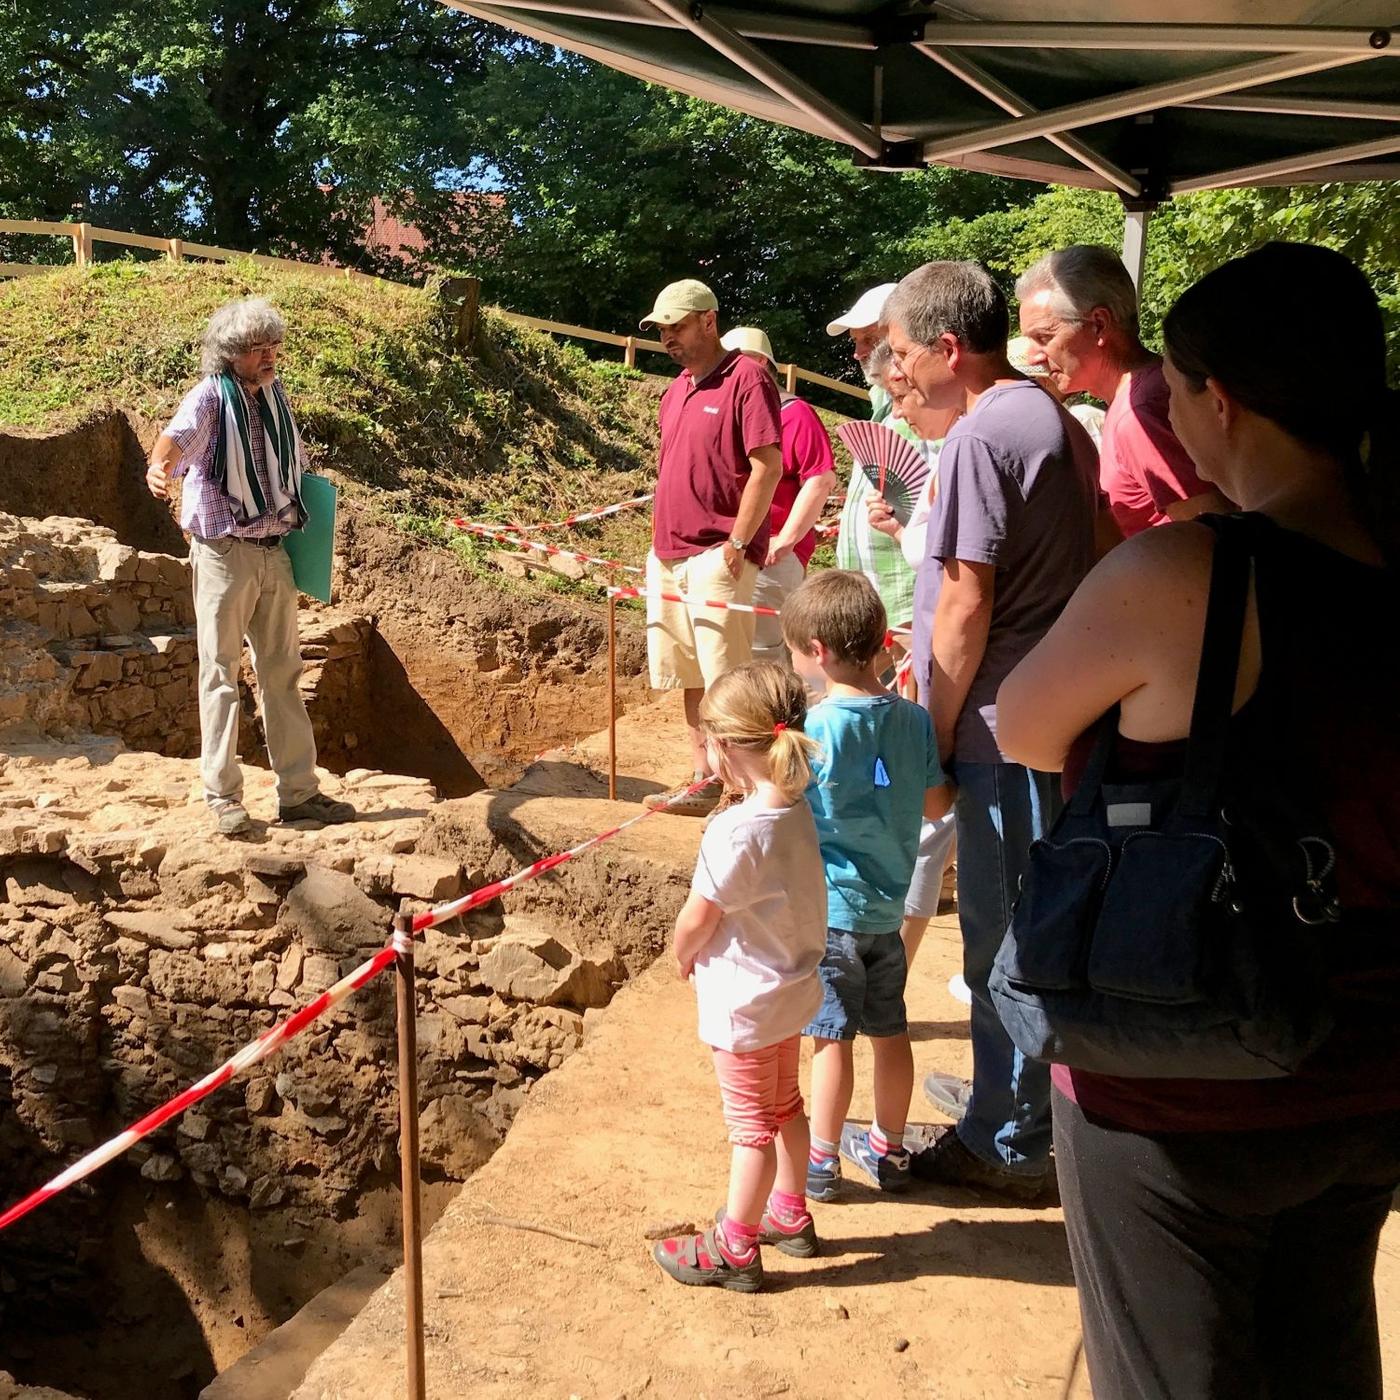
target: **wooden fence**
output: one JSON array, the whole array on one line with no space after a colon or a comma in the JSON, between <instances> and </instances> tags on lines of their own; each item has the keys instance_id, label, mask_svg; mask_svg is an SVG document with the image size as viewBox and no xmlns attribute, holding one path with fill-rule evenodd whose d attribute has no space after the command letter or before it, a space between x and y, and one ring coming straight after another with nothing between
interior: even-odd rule
<instances>
[{"instance_id":1,"label":"wooden fence","mask_svg":"<svg viewBox=\"0 0 1400 1400\"><path fill-rule=\"evenodd\" d=\"M104 243L158 252L177 262L187 258L217 262L248 259L262 265L353 280L383 281L358 271L266 255L255 254L174 238L164 238L115 230L85 223L0 219L0 234L66 237L72 241L75 265L91 266L93 244ZM625 364L635 367L637 352L665 353L660 342L534 317L496 307L486 308L513 323L552 335L571 337L622 348ZM778 367L788 392L796 392L800 380L866 401L867 390L789 362ZM35 275L53 270L52 264L0 263L0 279ZM474 311L476 295L470 297Z\"/></svg>"}]
</instances>

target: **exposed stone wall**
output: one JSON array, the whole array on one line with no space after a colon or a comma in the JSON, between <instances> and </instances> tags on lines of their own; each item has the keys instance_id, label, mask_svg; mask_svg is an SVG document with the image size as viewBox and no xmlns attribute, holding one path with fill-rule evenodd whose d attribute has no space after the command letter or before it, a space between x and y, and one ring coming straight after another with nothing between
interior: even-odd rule
<instances>
[{"instance_id":1,"label":"exposed stone wall","mask_svg":"<svg viewBox=\"0 0 1400 1400\"><path fill-rule=\"evenodd\" d=\"M29 724L47 733L92 732L119 737L130 747L186 758L199 752L198 664L189 560L139 551L118 542L112 531L83 520L59 517L36 520L0 515L0 729ZM368 691L373 626L369 619L319 610L300 613L305 669L301 685L317 734L321 762L338 771L354 767L360 738L345 723ZM242 751L260 757L262 741L256 719L256 684L245 654Z\"/></svg>"},{"instance_id":2,"label":"exposed stone wall","mask_svg":"<svg viewBox=\"0 0 1400 1400\"><path fill-rule=\"evenodd\" d=\"M0 1058L18 1121L44 1152L70 1159L189 1082L385 945L391 909L450 898L464 888L464 872L450 860L345 847L331 857L339 870L280 850L198 841L169 845L134 830L67 836L38 812L7 812L1 822ZM258 1207L299 1200L332 1210L350 1208L360 1188L393 1172L396 1132L392 978L369 986L257 1074L133 1152L128 1160L155 1182L190 1174L199 1185ZM490 934L498 919L429 934L420 954L420 1080L424 1096L425 1155L443 1174L462 1179L493 1150L534 1080L581 1044L585 1009L606 1004L625 971L616 958L582 956L541 930Z\"/></svg>"},{"instance_id":3,"label":"exposed stone wall","mask_svg":"<svg viewBox=\"0 0 1400 1400\"><path fill-rule=\"evenodd\" d=\"M4 619L0 648L0 723L7 727L29 724L48 732L87 731L118 735L134 746L174 755L198 749L198 727L194 683L197 664L188 562L169 555L142 553L118 542L113 532L84 520L54 517L41 521L0 514L0 614Z\"/></svg>"}]
</instances>

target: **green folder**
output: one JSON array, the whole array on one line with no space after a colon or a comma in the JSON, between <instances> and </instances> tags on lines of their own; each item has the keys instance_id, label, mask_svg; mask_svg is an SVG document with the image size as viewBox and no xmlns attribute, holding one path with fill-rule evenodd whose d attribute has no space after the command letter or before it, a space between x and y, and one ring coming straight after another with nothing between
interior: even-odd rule
<instances>
[{"instance_id":1,"label":"green folder","mask_svg":"<svg viewBox=\"0 0 1400 1400\"><path fill-rule=\"evenodd\" d=\"M301 479L301 501L309 516L303 530L289 532L285 539L285 547L291 560L294 577L298 590L325 603L331 602L331 583L338 490L327 478L304 473Z\"/></svg>"}]
</instances>

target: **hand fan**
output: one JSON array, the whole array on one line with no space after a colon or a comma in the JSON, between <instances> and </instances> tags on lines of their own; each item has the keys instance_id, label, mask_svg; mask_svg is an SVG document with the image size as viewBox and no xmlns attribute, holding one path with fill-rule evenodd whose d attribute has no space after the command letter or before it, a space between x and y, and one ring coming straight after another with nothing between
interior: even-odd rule
<instances>
[{"instance_id":1,"label":"hand fan","mask_svg":"<svg viewBox=\"0 0 1400 1400\"><path fill-rule=\"evenodd\" d=\"M924 455L904 437L884 425L866 421L852 421L839 426L836 433L878 493L887 501L895 517L901 525L907 525L926 485L931 468Z\"/></svg>"}]
</instances>

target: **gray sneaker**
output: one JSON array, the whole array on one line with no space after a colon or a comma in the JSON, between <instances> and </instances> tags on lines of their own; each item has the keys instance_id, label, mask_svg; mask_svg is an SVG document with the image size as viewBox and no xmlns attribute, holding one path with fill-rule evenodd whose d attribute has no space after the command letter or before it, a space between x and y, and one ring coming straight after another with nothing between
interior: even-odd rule
<instances>
[{"instance_id":1,"label":"gray sneaker","mask_svg":"<svg viewBox=\"0 0 1400 1400\"><path fill-rule=\"evenodd\" d=\"M650 811L663 811L671 814L704 818L710 816L718 806L724 793L723 785L720 779L716 778L693 793L687 793L688 783L663 793L652 794L644 797L643 806Z\"/></svg>"},{"instance_id":2,"label":"gray sneaker","mask_svg":"<svg viewBox=\"0 0 1400 1400\"><path fill-rule=\"evenodd\" d=\"M941 1072L932 1072L924 1078L923 1087L925 1096L934 1107L954 1121L960 1121L965 1116L972 1090L971 1082L951 1073Z\"/></svg>"},{"instance_id":3,"label":"gray sneaker","mask_svg":"<svg viewBox=\"0 0 1400 1400\"><path fill-rule=\"evenodd\" d=\"M252 821L247 811L241 803L234 801L222 806L216 811L216 821L218 834L231 838L247 834L252 828Z\"/></svg>"},{"instance_id":4,"label":"gray sneaker","mask_svg":"<svg viewBox=\"0 0 1400 1400\"><path fill-rule=\"evenodd\" d=\"M279 822L288 823L311 820L326 824L342 824L354 821L358 814L351 803L335 800L320 792L293 806L279 808Z\"/></svg>"}]
</instances>

